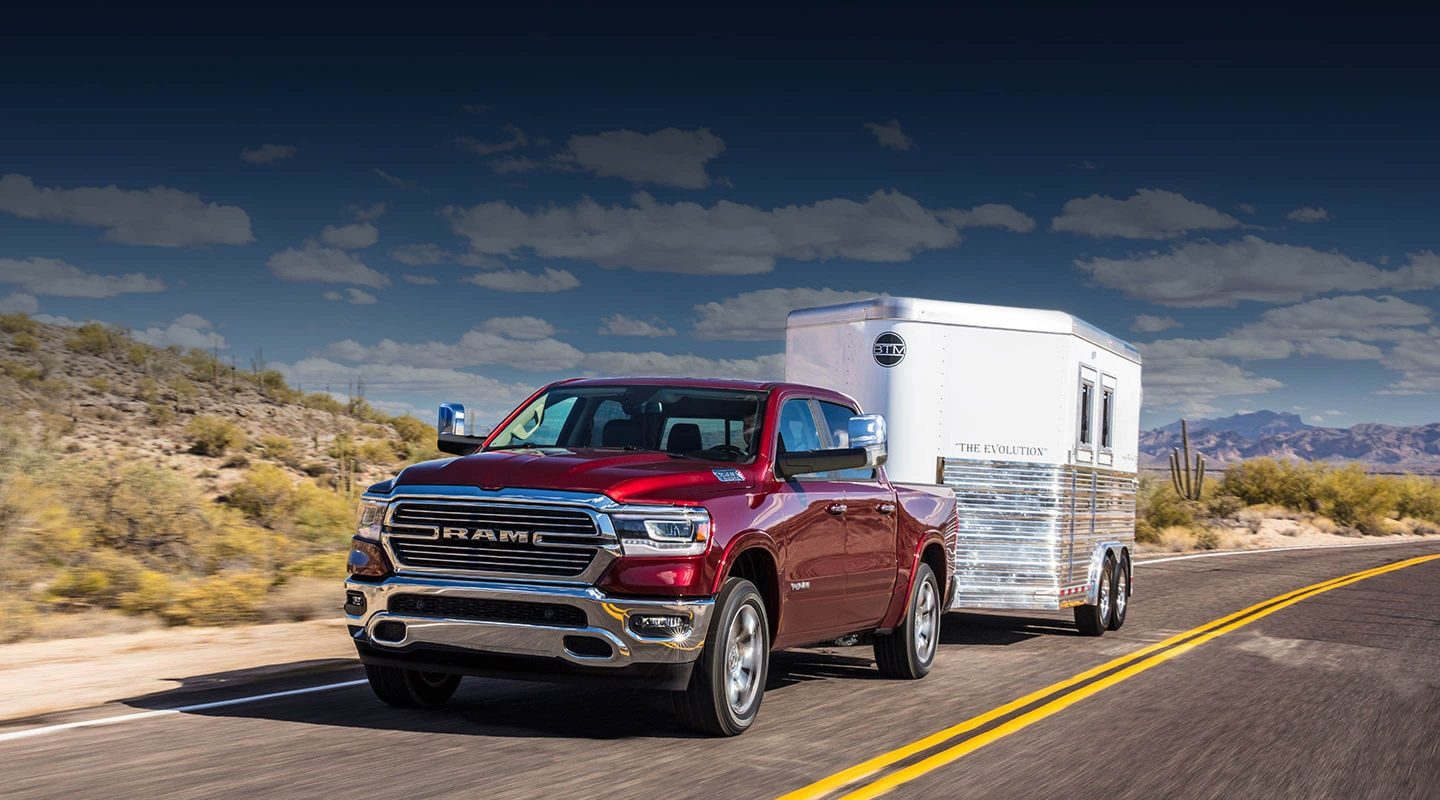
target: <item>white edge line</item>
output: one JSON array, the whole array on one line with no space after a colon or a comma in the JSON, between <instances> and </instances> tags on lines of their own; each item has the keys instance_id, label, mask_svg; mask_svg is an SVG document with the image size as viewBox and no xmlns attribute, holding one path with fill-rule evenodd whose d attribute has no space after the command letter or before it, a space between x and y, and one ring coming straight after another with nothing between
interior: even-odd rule
<instances>
[{"instance_id":1,"label":"white edge line","mask_svg":"<svg viewBox=\"0 0 1440 800\"><path fill-rule=\"evenodd\" d=\"M1150 559L1137 559L1133 562L1137 565L1155 564L1192 559L1271 553L1302 550L1343 549L1362 547L1369 547L1432 543L1438 541L1433 539L1421 540L1351 543L1347 544L1296 546L1198 553Z\"/></svg>"},{"instance_id":2,"label":"white edge line","mask_svg":"<svg viewBox=\"0 0 1440 800\"><path fill-rule=\"evenodd\" d=\"M365 684L365 679L342 682L190 705L58 724L26 729L0 734L0 742L17 740L75 729L104 726L225 707L357 686Z\"/></svg>"}]
</instances>

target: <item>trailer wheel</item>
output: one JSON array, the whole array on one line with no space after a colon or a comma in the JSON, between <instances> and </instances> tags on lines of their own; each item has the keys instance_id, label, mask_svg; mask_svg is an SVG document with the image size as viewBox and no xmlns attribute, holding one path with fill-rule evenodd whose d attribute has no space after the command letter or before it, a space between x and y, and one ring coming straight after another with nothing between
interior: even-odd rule
<instances>
[{"instance_id":1,"label":"trailer wheel","mask_svg":"<svg viewBox=\"0 0 1440 800\"><path fill-rule=\"evenodd\" d=\"M442 705L453 695L461 680L461 675L432 673L394 667L367 665L365 669L368 682L378 698L391 706L412 708L417 707L434 707Z\"/></svg>"},{"instance_id":2,"label":"trailer wheel","mask_svg":"<svg viewBox=\"0 0 1440 800\"><path fill-rule=\"evenodd\" d=\"M1123 556L1115 568L1113 582L1113 593L1111 618L1107 626L1108 630L1119 630L1125 622L1130 592L1130 582L1129 578L1130 564L1128 556Z\"/></svg>"},{"instance_id":3,"label":"trailer wheel","mask_svg":"<svg viewBox=\"0 0 1440 800\"><path fill-rule=\"evenodd\" d=\"M941 623L944 610L940 605L938 585L933 571L929 565L922 562L916 576L902 624L889 634L875 636L874 649L877 666L885 677L911 680L924 677L930 670L936 656Z\"/></svg>"},{"instance_id":4,"label":"trailer wheel","mask_svg":"<svg viewBox=\"0 0 1440 800\"><path fill-rule=\"evenodd\" d=\"M1097 594L1097 603L1093 605L1088 604L1075 607L1074 612L1075 623L1081 634L1087 636L1102 636L1112 619L1113 599L1114 558L1107 553L1099 577L1100 582Z\"/></svg>"},{"instance_id":5,"label":"trailer wheel","mask_svg":"<svg viewBox=\"0 0 1440 800\"><path fill-rule=\"evenodd\" d=\"M763 698L768 672L768 659L770 646L769 627L763 599L755 585L748 580L733 577L727 579L715 603L704 647L694 666L688 688L673 694L676 713L683 723L694 730L716 736L734 736L745 732L754 722Z\"/></svg>"}]
</instances>

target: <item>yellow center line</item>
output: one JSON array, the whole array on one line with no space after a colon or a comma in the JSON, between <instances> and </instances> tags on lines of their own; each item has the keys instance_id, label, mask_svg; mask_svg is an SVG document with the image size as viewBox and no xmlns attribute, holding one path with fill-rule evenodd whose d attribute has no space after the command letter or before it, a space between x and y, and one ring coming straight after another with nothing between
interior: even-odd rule
<instances>
[{"instance_id":1,"label":"yellow center line","mask_svg":"<svg viewBox=\"0 0 1440 800\"><path fill-rule=\"evenodd\" d=\"M816 800L871 776L889 766L926 751L1005 716L1061 690L1067 689L1118 667L1129 666L1080 689L1070 692L980 735L971 738L843 796L842 800L875 797L1049 716L1085 698L1208 641L1310 597L1381 574L1439 558L1440 554L1424 556L1335 578L1282 594L1140 649L1036 691L899 748L880 755L784 795L776 800Z\"/></svg>"}]
</instances>

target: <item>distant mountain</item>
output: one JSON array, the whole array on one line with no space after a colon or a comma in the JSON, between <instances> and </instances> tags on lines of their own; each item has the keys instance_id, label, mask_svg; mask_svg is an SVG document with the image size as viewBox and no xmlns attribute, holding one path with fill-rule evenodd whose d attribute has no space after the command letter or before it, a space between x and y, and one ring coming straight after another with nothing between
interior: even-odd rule
<instances>
[{"instance_id":1,"label":"distant mountain","mask_svg":"<svg viewBox=\"0 0 1440 800\"><path fill-rule=\"evenodd\" d=\"M1297 415L1281 412L1260 411L1218 419L1190 421L1191 451L1202 453L1213 466L1222 466L1249 458L1266 457L1335 462L1357 462L1377 469L1440 474L1440 423L1417 426L1362 424L1347 428L1316 427L1306 424ZM1142 433L1140 439L1141 462L1147 466L1166 466L1172 448L1180 446L1180 426L1178 422Z\"/></svg>"}]
</instances>

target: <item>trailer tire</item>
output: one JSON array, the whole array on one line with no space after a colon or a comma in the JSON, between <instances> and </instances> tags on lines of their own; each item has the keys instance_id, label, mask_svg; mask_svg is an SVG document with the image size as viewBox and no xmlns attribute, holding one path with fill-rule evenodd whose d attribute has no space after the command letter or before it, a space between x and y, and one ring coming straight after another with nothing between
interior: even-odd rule
<instances>
[{"instance_id":1,"label":"trailer tire","mask_svg":"<svg viewBox=\"0 0 1440 800\"><path fill-rule=\"evenodd\" d=\"M1074 612L1075 623L1081 634L1087 636L1101 636L1109 626L1113 613L1114 558L1107 553L1100 572L1096 604L1087 604L1075 607Z\"/></svg>"},{"instance_id":2,"label":"trailer tire","mask_svg":"<svg viewBox=\"0 0 1440 800\"><path fill-rule=\"evenodd\" d=\"M931 670L938 648L938 641L943 613L937 581L931 566L922 562L913 583L903 622L892 633L875 635L874 650L877 668L887 678L911 680L922 678Z\"/></svg>"},{"instance_id":3,"label":"trailer tire","mask_svg":"<svg viewBox=\"0 0 1440 800\"><path fill-rule=\"evenodd\" d=\"M1124 624L1128 609L1128 602L1130 594L1130 572L1131 566L1128 556L1122 556L1115 568L1114 575L1112 582L1113 590L1111 605L1111 618L1106 628L1112 631L1119 630Z\"/></svg>"},{"instance_id":4,"label":"trailer tire","mask_svg":"<svg viewBox=\"0 0 1440 800\"><path fill-rule=\"evenodd\" d=\"M455 692L461 680L461 675L433 673L387 666L365 665L367 681L378 698L389 705L402 708L435 707L443 705Z\"/></svg>"},{"instance_id":5,"label":"trailer tire","mask_svg":"<svg viewBox=\"0 0 1440 800\"><path fill-rule=\"evenodd\" d=\"M728 578L716 600L707 632L706 643L694 665L689 684L685 690L673 693L676 714L687 727L712 736L736 736L748 730L757 716L765 690L770 646L770 631L763 598L754 583L742 578Z\"/></svg>"}]
</instances>

